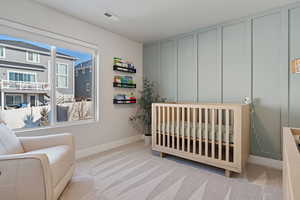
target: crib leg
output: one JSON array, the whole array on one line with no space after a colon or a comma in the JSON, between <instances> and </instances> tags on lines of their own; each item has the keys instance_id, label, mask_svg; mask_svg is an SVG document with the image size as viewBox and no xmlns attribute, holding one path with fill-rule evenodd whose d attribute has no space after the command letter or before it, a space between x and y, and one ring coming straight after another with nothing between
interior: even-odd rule
<instances>
[{"instance_id":1,"label":"crib leg","mask_svg":"<svg viewBox=\"0 0 300 200\"><path fill-rule=\"evenodd\" d=\"M229 178L230 178L231 172L230 170L225 169L225 176Z\"/></svg>"},{"instance_id":2,"label":"crib leg","mask_svg":"<svg viewBox=\"0 0 300 200\"><path fill-rule=\"evenodd\" d=\"M162 152L160 152L160 157L162 158L166 156L166 154Z\"/></svg>"}]
</instances>

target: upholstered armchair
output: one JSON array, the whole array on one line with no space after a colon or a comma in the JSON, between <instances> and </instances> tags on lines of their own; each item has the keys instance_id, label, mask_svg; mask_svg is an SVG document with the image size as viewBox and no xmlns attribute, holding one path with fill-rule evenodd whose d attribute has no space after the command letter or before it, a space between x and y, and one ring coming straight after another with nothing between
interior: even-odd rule
<instances>
[{"instance_id":1,"label":"upholstered armchair","mask_svg":"<svg viewBox=\"0 0 300 200\"><path fill-rule=\"evenodd\" d=\"M8 128L4 124L0 124L0 199L7 200L57 200L71 178L73 174L75 162L74 147L74 141L71 134L62 134L33 137L18 137Z\"/></svg>"}]
</instances>

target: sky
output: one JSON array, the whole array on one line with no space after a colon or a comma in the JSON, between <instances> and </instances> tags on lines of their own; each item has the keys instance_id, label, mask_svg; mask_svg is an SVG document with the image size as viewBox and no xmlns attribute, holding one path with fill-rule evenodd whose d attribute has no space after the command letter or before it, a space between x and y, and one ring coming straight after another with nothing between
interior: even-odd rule
<instances>
[{"instance_id":1,"label":"sky","mask_svg":"<svg viewBox=\"0 0 300 200\"><path fill-rule=\"evenodd\" d=\"M87 53L83 53L78 51L75 51L63 48L55 47L57 48L56 51L60 53L62 53L78 58L77 62L76 60L76 65L78 64L86 61L92 59L92 55ZM6 35L1 35L0 33L0 40L7 40L20 41L28 43L34 45L44 48L49 49L50 51L51 46L49 45L37 42L33 42L31 41L18 38L11 37Z\"/></svg>"}]
</instances>

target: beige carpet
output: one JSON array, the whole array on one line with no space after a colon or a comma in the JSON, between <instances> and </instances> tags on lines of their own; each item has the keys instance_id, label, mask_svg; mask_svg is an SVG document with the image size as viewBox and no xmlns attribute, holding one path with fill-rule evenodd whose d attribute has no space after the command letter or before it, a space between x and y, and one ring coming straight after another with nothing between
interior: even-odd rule
<instances>
[{"instance_id":1,"label":"beige carpet","mask_svg":"<svg viewBox=\"0 0 300 200\"><path fill-rule=\"evenodd\" d=\"M105 200L278 200L282 199L281 178L281 172L276 170L253 165L249 165L246 173L242 175L236 175L232 178L228 178L224 177L224 171L216 168L210 167L205 165L171 156L161 159L157 153L153 153L150 148L145 146L141 143L136 143L108 152L99 154L82 160L78 162L77 170L77 174L87 174L93 177L95 181L95 188L91 188L89 193L77 199L86 200L94 199Z\"/></svg>"}]
</instances>

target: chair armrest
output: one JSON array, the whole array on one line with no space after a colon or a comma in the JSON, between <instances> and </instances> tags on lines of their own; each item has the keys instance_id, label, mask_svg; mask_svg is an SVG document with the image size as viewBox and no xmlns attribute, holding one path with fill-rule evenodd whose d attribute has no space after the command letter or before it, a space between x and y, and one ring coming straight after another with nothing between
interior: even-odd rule
<instances>
[{"instance_id":1,"label":"chair armrest","mask_svg":"<svg viewBox=\"0 0 300 200\"><path fill-rule=\"evenodd\" d=\"M55 146L63 145L67 145L71 146L71 148L75 150L74 143L74 136L73 138L72 134L67 133L64 133L62 134L48 135L44 136L24 137L18 137L23 147L25 152L29 152L35 150L52 147Z\"/></svg>"},{"instance_id":2,"label":"chair armrest","mask_svg":"<svg viewBox=\"0 0 300 200\"><path fill-rule=\"evenodd\" d=\"M15 199L30 200L35 199L48 200L52 200L53 197L51 173L49 166L49 162L46 154L14 154L10 155L0 155L0 187L1 199Z\"/></svg>"}]
</instances>

